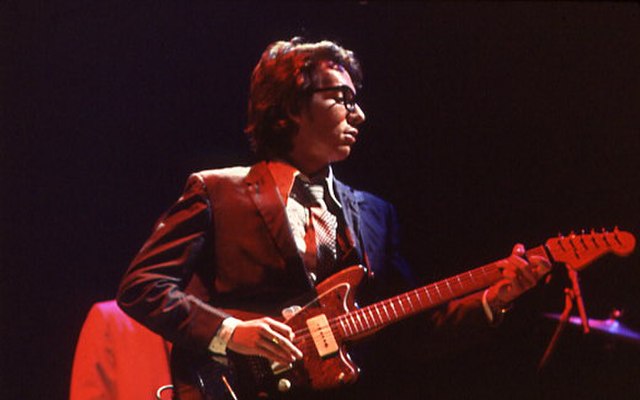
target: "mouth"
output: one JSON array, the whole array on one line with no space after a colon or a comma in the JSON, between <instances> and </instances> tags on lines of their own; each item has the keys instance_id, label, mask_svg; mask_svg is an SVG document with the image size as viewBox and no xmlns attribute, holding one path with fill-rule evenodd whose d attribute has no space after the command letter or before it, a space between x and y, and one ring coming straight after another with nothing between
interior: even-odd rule
<instances>
[{"instance_id":1,"label":"mouth","mask_svg":"<svg viewBox=\"0 0 640 400\"><path fill-rule=\"evenodd\" d=\"M358 134L358 131L356 130L351 130L344 133L344 137L346 142L351 145L352 143L353 145L356 141L356 138Z\"/></svg>"}]
</instances>

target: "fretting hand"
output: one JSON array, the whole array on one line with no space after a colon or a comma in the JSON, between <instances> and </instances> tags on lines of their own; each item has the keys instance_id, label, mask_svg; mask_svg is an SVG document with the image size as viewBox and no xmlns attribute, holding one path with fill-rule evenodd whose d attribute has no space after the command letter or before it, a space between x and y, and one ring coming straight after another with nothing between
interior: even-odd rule
<instances>
[{"instance_id":1,"label":"fretting hand","mask_svg":"<svg viewBox=\"0 0 640 400\"><path fill-rule=\"evenodd\" d=\"M510 256L498 262L498 264L504 278L489 288L487 295L487 299L489 303L496 308L503 308L525 292L534 287L538 282L550 270L550 263L546 258L534 255L530 256L528 261L524 258L525 252L525 247L521 244L516 244L513 248L512 252Z\"/></svg>"}]
</instances>

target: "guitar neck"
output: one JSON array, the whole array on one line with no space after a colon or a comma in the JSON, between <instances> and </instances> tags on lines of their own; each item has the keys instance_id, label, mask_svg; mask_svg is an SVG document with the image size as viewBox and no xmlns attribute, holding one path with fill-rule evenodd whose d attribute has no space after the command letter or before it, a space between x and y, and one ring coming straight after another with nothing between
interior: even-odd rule
<instances>
[{"instance_id":1,"label":"guitar neck","mask_svg":"<svg viewBox=\"0 0 640 400\"><path fill-rule=\"evenodd\" d=\"M502 279L502 274L498 262L494 262L460 274L404 293L396 296L344 314L338 318L338 324L342 329L342 338L347 339L365 336L383 327L450 301L454 299L486 288ZM528 250L526 255L537 254L546 254L543 246Z\"/></svg>"}]
</instances>

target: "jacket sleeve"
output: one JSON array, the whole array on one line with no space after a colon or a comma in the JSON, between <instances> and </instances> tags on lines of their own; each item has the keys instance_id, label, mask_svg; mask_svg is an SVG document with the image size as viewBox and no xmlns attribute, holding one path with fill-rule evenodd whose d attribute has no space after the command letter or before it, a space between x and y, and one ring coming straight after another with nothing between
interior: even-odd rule
<instances>
[{"instance_id":1,"label":"jacket sleeve","mask_svg":"<svg viewBox=\"0 0 640 400\"><path fill-rule=\"evenodd\" d=\"M194 173L188 180L183 194L173 206L158 220L150 237L136 256L122 279L117 296L118 305L134 319L171 342L195 350L204 351L217 331L223 319L229 316L221 310L212 307L202 300L203 295L195 296L193 292L199 290L206 293L206 289L197 284L190 285L195 275L201 275L197 280L201 282L203 274L214 274L204 268L215 269L211 256L212 250L212 208L204 181L200 175ZM210 260L205 265L204 260Z\"/></svg>"}]
</instances>

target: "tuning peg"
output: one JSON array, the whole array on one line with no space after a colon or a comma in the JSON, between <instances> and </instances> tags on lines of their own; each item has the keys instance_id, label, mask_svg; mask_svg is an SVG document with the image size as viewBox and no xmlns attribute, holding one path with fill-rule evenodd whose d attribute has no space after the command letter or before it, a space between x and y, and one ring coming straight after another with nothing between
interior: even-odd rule
<instances>
[{"instance_id":1,"label":"tuning peg","mask_svg":"<svg viewBox=\"0 0 640 400\"><path fill-rule=\"evenodd\" d=\"M564 238L565 238L561 232L559 232L558 235L557 243L560 248L563 252L567 250L565 248L564 245Z\"/></svg>"},{"instance_id":2,"label":"tuning peg","mask_svg":"<svg viewBox=\"0 0 640 400\"><path fill-rule=\"evenodd\" d=\"M620 231L616 225L613 232L615 241L621 246L623 245L623 243L620 238L618 234L620 233Z\"/></svg>"},{"instance_id":3,"label":"tuning peg","mask_svg":"<svg viewBox=\"0 0 640 400\"><path fill-rule=\"evenodd\" d=\"M584 239L585 237L585 233L584 229L583 229L580 236L580 242L586 251L587 248L588 250L588 246Z\"/></svg>"},{"instance_id":4,"label":"tuning peg","mask_svg":"<svg viewBox=\"0 0 640 400\"><path fill-rule=\"evenodd\" d=\"M599 248L599 245L597 240L596 239L596 232L594 228L591 228L589 235L590 238L592 243L595 248Z\"/></svg>"}]
</instances>

